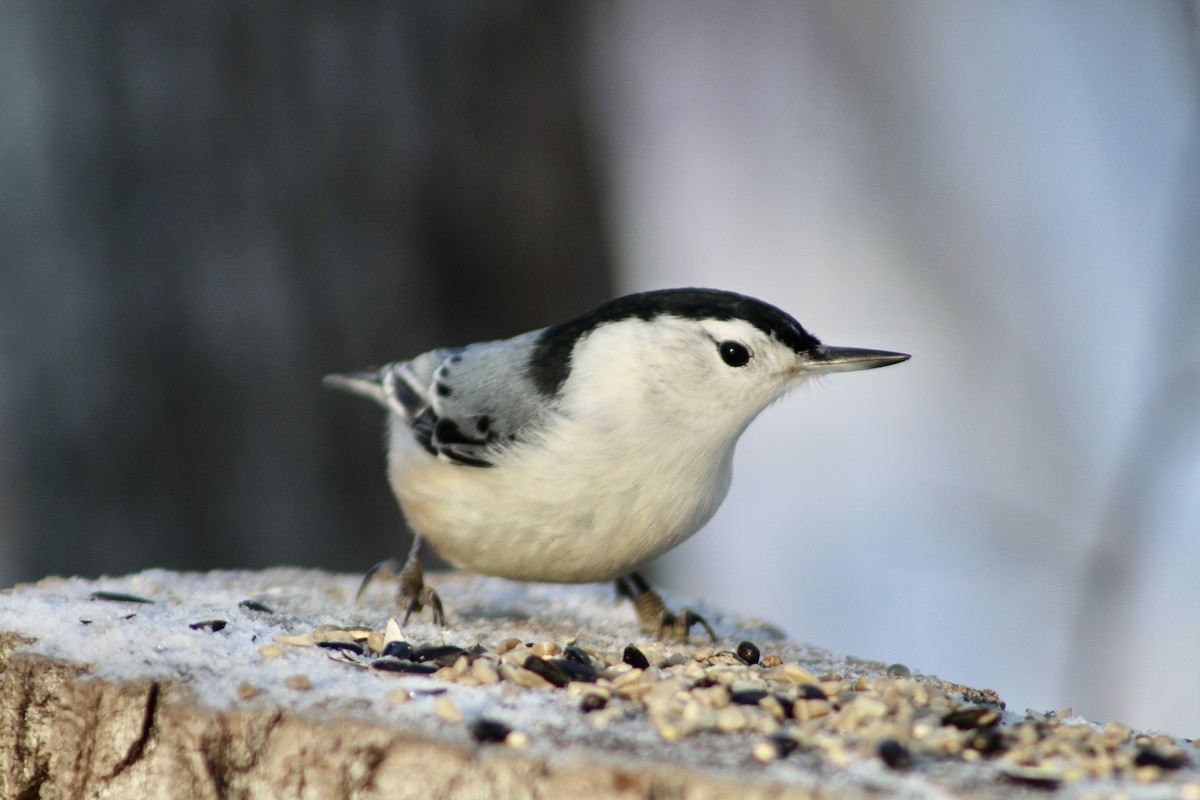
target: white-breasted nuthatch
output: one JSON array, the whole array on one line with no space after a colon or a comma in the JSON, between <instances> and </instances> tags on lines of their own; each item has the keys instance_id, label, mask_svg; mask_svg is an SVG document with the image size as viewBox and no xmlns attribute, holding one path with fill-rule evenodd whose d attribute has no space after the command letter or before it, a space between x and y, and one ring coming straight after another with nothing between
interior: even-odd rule
<instances>
[{"instance_id":1,"label":"white-breasted nuthatch","mask_svg":"<svg viewBox=\"0 0 1200 800\"><path fill-rule=\"evenodd\" d=\"M369 397L387 410L388 477L416 539L398 578L408 614L430 603L439 625L443 618L441 600L424 584L421 561L425 540L453 564L486 574L521 580L570 583L618 580L618 589L634 598L643 625L682 634L699 618L690 613L672 615L635 570L693 535L714 515L730 488L734 447L741 434L763 409L806 378L832 372L875 368L907 360L908 354L824 345L784 311L756 299L725 291L689 288L644 292L615 299L574 320L504 340L436 350L368 372L326 376L324 384ZM397 562L386 561L369 571L362 588L378 571L396 572Z\"/></svg>"}]
</instances>

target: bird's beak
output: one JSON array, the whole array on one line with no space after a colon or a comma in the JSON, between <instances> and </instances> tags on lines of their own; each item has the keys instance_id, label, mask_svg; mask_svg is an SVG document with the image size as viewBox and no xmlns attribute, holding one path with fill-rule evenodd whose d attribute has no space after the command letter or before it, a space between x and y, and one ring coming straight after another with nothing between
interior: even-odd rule
<instances>
[{"instance_id":1,"label":"bird's beak","mask_svg":"<svg viewBox=\"0 0 1200 800\"><path fill-rule=\"evenodd\" d=\"M911 355L887 351L858 348L819 345L811 351L809 355L800 359L799 370L803 373L814 374L872 369L902 362L909 359Z\"/></svg>"}]
</instances>

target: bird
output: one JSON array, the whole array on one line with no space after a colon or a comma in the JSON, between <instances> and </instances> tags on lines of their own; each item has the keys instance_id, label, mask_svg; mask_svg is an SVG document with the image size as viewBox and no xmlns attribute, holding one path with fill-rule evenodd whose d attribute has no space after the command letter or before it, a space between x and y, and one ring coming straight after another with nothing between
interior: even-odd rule
<instances>
[{"instance_id":1,"label":"bird","mask_svg":"<svg viewBox=\"0 0 1200 800\"><path fill-rule=\"evenodd\" d=\"M453 565L479 573L521 581L580 583L615 581L619 594L632 598L641 626L660 635L685 638L696 623L716 639L709 623L690 609L672 612L638 570L692 536L710 520L730 491L735 444L760 412L804 381L829 373L877 368L909 360L908 353L825 345L785 311L758 299L730 291L702 288L675 288L638 292L613 299L576 318L506 339L438 349L366 371L326 375L323 384L371 399L386 411L387 476L415 540L403 565L391 558L373 566L361 581L359 598L374 577L398 578L398 602L406 608L405 619L429 606L436 625L445 624L443 600L424 581L423 558L427 543Z\"/></svg>"}]
</instances>

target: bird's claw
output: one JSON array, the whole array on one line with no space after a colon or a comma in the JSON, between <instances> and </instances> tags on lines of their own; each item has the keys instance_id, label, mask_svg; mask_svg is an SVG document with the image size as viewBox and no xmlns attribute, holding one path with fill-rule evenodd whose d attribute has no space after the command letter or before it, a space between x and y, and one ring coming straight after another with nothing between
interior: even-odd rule
<instances>
[{"instance_id":1,"label":"bird's claw","mask_svg":"<svg viewBox=\"0 0 1200 800\"><path fill-rule=\"evenodd\" d=\"M412 614L423 610L427 605L431 608L434 625L443 626L445 621L444 606L436 591L424 584L423 569L420 558L410 557L402 568L396 559L387 559L380 562L369 569L363 578L356 596L356 604L359 603L369 584L377 578L388 580L397 580L399 584L397 600L405 609L403 624L407 624Z\"/></svg>"},{"instance_id":2,"label":"bird's claw","mask_svg":"<svg viewBox=\"0 0 1200 800\"><path fill-rule=\"evenodd\" d=\"M403 624L407 624L413 612L420 612L426 605L430 606L432 613L432 620L434 624L440 627L444 626L445 621L444 608L439 596L431 587L424 586L415 594L406 594L402 587L399 597L408 601Z\"/></svg>"},{"instance_id":3,"label":"bird's claw","mask_svg":"<svg viewBox=\"0 0 1200 800\"><path fill-rule=\"evenodd\" d=\"M377 578L385 580L393 580L397 578L400 572L399 563L394 559L389 558L374 565L363 576L355 598L356 605L361 604L362 598L371 582Z\"/></svg>"},{"instance_id":4,"label":"bird's claw","mask_svg":"<svg viewBox=\"0 0 1200 800\"><path fill-rule=\"evenodd\" d=\"M689 608L683 608L678 613L670 611L660 595L652 589L641 575L635 572L616 581L618 594L631 599L643 629L655 633L659 639L673 638L687 643L691 628L696 625L703 627L714 643L718 640L714 631L706 619Z\"/></svg>"},{"instance_id":5,"label":"bird's claw","mask_svg":"<svg viewBox=\"0 0 1200 800\"><path fill-rule=\"evenodd\" d=\"M676 614L664 608L662 616L659 618L658 631L659 638L674 638L687 642L689 637L690 629L697 624L704 628L713 643L717 642L717 638L711 626L706 619L686 606ZM643 620L643 626L647 626L647 622Z\"/></svg>"}]
</instances>

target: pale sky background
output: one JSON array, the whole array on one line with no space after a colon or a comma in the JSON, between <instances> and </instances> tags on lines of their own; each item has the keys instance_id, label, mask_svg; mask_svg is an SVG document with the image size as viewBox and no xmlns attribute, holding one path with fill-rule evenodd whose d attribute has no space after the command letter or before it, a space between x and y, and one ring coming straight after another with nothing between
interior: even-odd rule
<instances>
[{"instance_id":1,"label":"pale sky background","mask_svg":"<svg viewBox=\"0 0 1200 800\"><path fill-rule=\"evenodd\" d=\"M606 5L594 16L592 73L624 290L702 284L754 294L789 311L827 343L909 351L911 362L879 371L834 376L775 405L752 426L739 446L733 490L714 522L663 562L672 590L778 623L800 640L998 690L1012 709L1058 710L1200 736L1200 595L1195 588L1200 556L1200 113L1195 5L1162 2L849 4L630 2Z\"/></svg>"}]
</instances>

